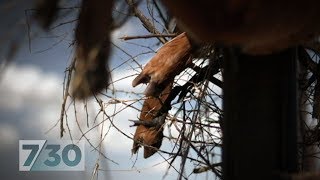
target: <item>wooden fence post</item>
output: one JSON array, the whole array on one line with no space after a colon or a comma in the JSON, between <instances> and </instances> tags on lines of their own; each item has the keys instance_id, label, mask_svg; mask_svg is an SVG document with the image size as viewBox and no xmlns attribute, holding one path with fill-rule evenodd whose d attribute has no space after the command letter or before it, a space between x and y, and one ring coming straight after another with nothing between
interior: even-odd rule
<instances>
[{"instance_id":1,"label":"wooden fence post","mask_svg":"<svg viewBox=\"0 0 320 180\"><path fill-rule=\"evenodd\" d=\"M224 81L224 107L223 132L223 179L228 180L246 179L247 180L271 180L280 179L286 173L296 172L298 167L297 154L297 75L296 49L289 49L272 55L254 56L233 52L233 49L228 49L225 54Z\"/></svg>"}]
</instances>

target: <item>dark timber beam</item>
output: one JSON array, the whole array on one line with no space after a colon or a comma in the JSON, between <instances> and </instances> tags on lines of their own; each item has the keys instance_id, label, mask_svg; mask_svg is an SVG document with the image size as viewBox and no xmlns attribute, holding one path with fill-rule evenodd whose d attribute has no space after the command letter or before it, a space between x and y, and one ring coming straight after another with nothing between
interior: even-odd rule
<instances>
[{"instance_id":1,"label":"dark timber beam","mask_svg":"<svg viewBox=\"0 0 320 180\"><path fill-rule=\"evenodd\" d=\"M225 180L240 180L244 179L249 180L277 180L287 173L297 172L297 132L296 128L297 116L296 54L294 49L290 49L276 54L260 56L250 56L235 52L229 48L225 54L224 81L224 111L225 111L223 123L223 174Z\"/></svg>"}]
</instances>

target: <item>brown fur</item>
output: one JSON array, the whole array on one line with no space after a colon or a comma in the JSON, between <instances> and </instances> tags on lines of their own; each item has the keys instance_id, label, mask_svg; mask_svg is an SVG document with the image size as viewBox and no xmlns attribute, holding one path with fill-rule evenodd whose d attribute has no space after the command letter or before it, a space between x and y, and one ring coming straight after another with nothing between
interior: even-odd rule
<instances>
[{"instance_id":1,"label":"brown fur","mask_svg":"<svg viewBox=\"0 0 320 180\"><path fill-rule=\"evenodd\" d=\"M160 124L160 128L156 127L147 127L143 125L139 125L136 130L134 137L134 141L132 151L133 153L137 153L138 150L140 146L140 144L145 145L144 150L144 158L147 158L154 154L160 147L162 143L163 135L163 128ZM140 121L149 121L153 120L156 116L157 112L161 109L162 105L167 98L172 88L172 83L174 82L170 82L168 85L161 94L162 94L159 98L151 97L145 100L141 111L140 117ZM147 147L150 146L152 147Z\"/></svg>"},{"instance_id":2,"label":"brown fur","mask_svg":"<svg viewBox=\"0 0 320 180\"><path fill-rule=\"evenodd\" d=\"M153 120L167 98L169 93L171 92L172 86L175 76L181 73L185 69L192 63L191 58L191 53L192 49L191 44L188 38L185 33L183 33L168 42L159 49L157 53L147 64L144 68L142 72L133 80L132 85L135 86L141 83L149 83L148 87L146 88L145 93L148 96L155 96L151 97L144 102L140 116L140 121L149 121ZM148 145L144 147L144 158L147 158L154 154L161 145L163 136L163 127L147 127L143 125L139 125L135 133L134 137L135 143L134 141L132 152L136 153L139 148L139 143L146 145Z\"/></svg>"},{"instance_id":3,"label":"brown fur","mask_svg":"<svg viewBox=\"0 0 320 180\"><path fill-rule=\"evenodd\" d=\"M133 88L141 83L149 83L149 84L145 91L145 96L156 96L173 81L174 77L179 74L187 67L191 64L191 52L192 48L189 39L184 32L161 47L156 54L146 65L141 73L133 80L132 84Z\"/></svg>"},{"instance_id":4,"label":"brown fur","mask_svg":"<svg viewBox=\"0 0 320 180\"><path fill-rule=\"evenodd\" d=\"M228 0L224 1L218 0L209 0L189 1L177 0L173 1L169 0L162 0L166 6L180 21L180 25L194 38L202 42L221 42L227 45L235 45L240 47L246 52L252 54L266 54L281 50L289 47L309 40L320 34L320 25L315 20L320 14L318 9L320 1L316 0L308 0L304 1L294 0L289 1L281 0Z\"/></svg>"},{"instance_id":5,"label":"brown fur","mask_svg":"<svg viewBox=\"0 0 320 180\"><path fill-rule=\"evenodd\" d=\"M107 62L109 55L110 46L109 44L110 24L112 21L111 13L112 11L112 1L98 0L85 0L82 2L81 11L79 17L79 21L76 30L76 67L72 85L73 89L73 96L77 98L85 98L89 96L93 93L97 93L107 86L108 80Z\"/></svg>"},{"instance_id":6,"label":"brown fur","mask_svg":"<svg viewBox=\"0 0 320 180\"><path fill-rule=\"evenodd\" d=\"M191 64L191 44L185 32L180 35L168 42L159 49L157 53L147 64L144 68L142 72L133 80L132 84L135 88L135 86L141 83L149 83L149 84L145 91L145 96L155 96L151 97L144 102L140 116L140 121L150 121L157 117L155 116L159 110L171 91L172 86L175 76L179 74L187 67ZM154 154L161 145L163 137L163 127L147 127L143 125L139 125L136 130L134 137L135 143L134 141L132 152L136 153L139 148L141 143L148 146L144 146L144 158L147 158ZM162 95L159 96L160 92Z\"/></svg>"}]
</instances>

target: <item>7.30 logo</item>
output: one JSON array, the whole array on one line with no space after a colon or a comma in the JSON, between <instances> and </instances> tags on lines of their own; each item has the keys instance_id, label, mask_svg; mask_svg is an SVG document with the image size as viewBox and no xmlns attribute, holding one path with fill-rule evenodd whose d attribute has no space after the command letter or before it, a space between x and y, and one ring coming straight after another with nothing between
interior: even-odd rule
<instances>
[{"instance_id":1,"label":"7.30 logo","mask_svg":"<svg viewBox=\"0 0 320 180\"><path fill-rule=\"evenodd\" d=\"M19 170L22 171L84 171L84 141L79 141L74 144L70 141L63 140L61 141L52 141L48 142L47 140L19 140Z\"/></svg>"}]
</instances>

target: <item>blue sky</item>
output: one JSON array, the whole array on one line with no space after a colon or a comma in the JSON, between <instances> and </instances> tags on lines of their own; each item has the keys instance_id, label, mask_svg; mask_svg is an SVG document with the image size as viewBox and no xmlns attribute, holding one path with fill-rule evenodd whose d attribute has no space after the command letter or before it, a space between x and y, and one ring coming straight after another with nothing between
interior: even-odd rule
<instances>
[{"instance_id":1,"label":"blue sky","mask_svg":"<svg viewBox=\"0 0 320 180\"><path fill-rule=\"evenodd\" d=\"M74 47L70 45L73 39L73 32L75 23L66 25L56 28L48 34L39 30L33 22L31 26L31 51L30 53L24 10L32 7L31 1L15 0L17 1L0 1L0 24L0 45L5 48L13 40L19 42L20 48L14 59L1 75L0 88L0 143L0 179L58 179L90 179L95 162L99 158L98 153L94 152L91 147L87 146L86 172L18 172L18 139L59 139L59 130L58 126L47 132L58 121L61 107L64 72L72 58ZM157 154L146 160L142 156L142 151L136 156L131 156L132 141L118 132L113 127L111 129L103 143L103 152L117 164L104 159L100 160L100 167L106 171L99 171L99 179L162 179L168 166L161 154ZM159 46L156 40L135 40L128 43L117 39L125 35L137 35L148 34L137 19L132 18L120 29L113 32L112 39L116 45L124 49L139 62L143 64L153 55L152 51L156 51ZM135 129L129 127L130 123L127 119L138 119L138 111L128 108L114 118L114 123L132 137ZM116 67L131 57L114 47L110 64L111 68ZM113 72L112 76L114 80L136 73L129 64L125 64ZM145 86L134 88L130 87L133 76L114 84L116 88L136 92L142 92ZM71 107L68 116L68 121L74 138L81 137L75 121L73 110ZM109 124L104 125L87 134L93 143L98 143L101 131L105 132ZM85 114L82 103L77 103L79 121L84 131L86 128ZM88 103L89 118L93 119L100 108L90 99ZM108 105L105 110L111 114L125 106L119 105ZM192 175L189 179L204 179L213 177L204 173L198 176ZM119 94L115 96L122 100L136 98L129 94ZM164 179L176 179L177 175L172 168ZM75 17L73 12L58 21L61 22L70 20ZM6 49L0 49L0 62L4 62ZM168 142L164 142L163 149L170 149L173 145ZM140 44L151 47L150 49L135 45ZM98 120L102 121L104 117L100 114ZM188 172L192 171L191 167L187 167ZM68 140L69 136L65 134L64 138ZM9 36L4 32L12 32Z\"/></svg>"}]
</instances>

